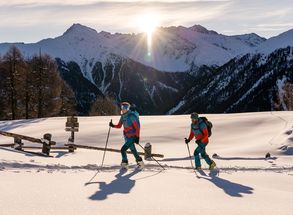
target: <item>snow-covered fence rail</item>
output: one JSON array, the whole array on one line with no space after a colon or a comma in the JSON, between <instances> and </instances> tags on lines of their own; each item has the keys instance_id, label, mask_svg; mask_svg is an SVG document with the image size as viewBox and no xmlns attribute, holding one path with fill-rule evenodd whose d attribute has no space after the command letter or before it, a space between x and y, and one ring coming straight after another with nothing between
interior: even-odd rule
<instances>
[{"instance_id":1,"label":"snow-covered fence rail","mask_svg":"<svg viewBox=\"0 0 293 215\"><path fill-rule=\"evenodd\" d=\"M70 144L65 144L65 146L71 146L76 148L80 148L94 150L98 150L105 151L105 148L101 147L88 146L84 145ZM115 152L121 153L121 150L117 149L107 148L106 151ZM151 154L152 157L158 157L162 158L165 156L162 154ZM145 153L141 152L138 152L139 155L143 155L144 157ZM126 152L129 154L131 154L131 152L129 151Z\"/></svg>"},{"instance_id":2,"label":"snow-covered fence rail","mask_svg":"<svg viewBox=\"0 0 293 215\"><path fill-rule=\"evenodd\" d=\"M42 153L43 153L49 156L50 152L51 148L52 149L51 145L56 145L56 142L51 140L52 136L53 135L49 134L48 133L43 135L43 138L36 138L22 135L8 132L2 131L0 131L0 135L1 135L14 138L14 143L12 144L3 144L0 146L10 146L18 150L23 150L23 148L37 148L42 149ZM44 146L40 147L27 147L22 145L24 145L22 141L23 140L28 141L34 143L41 144Z\"/></svg>"}]
</instances>

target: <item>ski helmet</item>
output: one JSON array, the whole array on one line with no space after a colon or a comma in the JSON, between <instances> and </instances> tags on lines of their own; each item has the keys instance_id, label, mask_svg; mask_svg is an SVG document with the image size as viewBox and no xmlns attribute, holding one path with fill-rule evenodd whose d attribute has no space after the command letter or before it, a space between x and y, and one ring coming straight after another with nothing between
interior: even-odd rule
<instances>
[{"instance_id":1,"label":"ski helmet","mask_svg":"<svg viewBox=\"0 0 293 215\"><path fill-rule=\"evenodd\" d=\"M198 120L199 117L197 113L194 112L190 114L192 115L190 116L192 120L193 119Z\"/></svg>"}]
</instances>

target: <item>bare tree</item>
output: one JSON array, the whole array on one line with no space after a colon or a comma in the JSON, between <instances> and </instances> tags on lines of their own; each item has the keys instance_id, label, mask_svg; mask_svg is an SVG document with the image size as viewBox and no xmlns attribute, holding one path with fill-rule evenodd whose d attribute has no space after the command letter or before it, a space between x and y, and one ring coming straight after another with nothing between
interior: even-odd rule
<instances>
[{"instance_id":1,"label":"bare tree","mask_svg":"<svg viewBox=\"0 0 293 215\"><path fill-rule=\"evenodd\" d=\"M5 117L5 108L6 104L5 99L5 71L2 58L1 57L0 55L0 119L6 118Z\"/></svg>"},{"instance_id":2,"label":"bare tree","mask_svg":"<svg viewBox=\"0 0 293 215\"><path fill-rule=\"evenodd\" d=\"M11 47L7 53L0 60L0 119L6 119L35 118L57 116L63 115L61 116L76 114L76 103L74 93L61 77L59 74L56 62L49 56L40 53L25 61L20 51L15 47Z\"/></svg>"},{"instance_id":3,"label":"bare tree","mask_svg":"<svg viewBox=\"0 0 293 215\"><path fill-rule=\"evenodd\" d=\"M293 84L291 83L292 82L286 81L283 86L282 89L277 92L277 100L275 104L274 105L274 110L286 110L292 111L293 109Z\"/></svg>"},{"instance_id":4,"label":"bare tree","mask_svg":"<svg viewBox=\"0 0 293 215\"><path fill-rule=\"evenodd\" d=\"M89 114L90 116L105 115L117 115L119 114L119 110L117 104L116 106L116 102L113 98L105 97L97 97L97 99L93 104L91 107L91 109Z\"/></svg>"},{"instance_id":5,"label":"bare tree","mask_svg":"<svg viewBox=\"0 0 293 215\"><path fill-rule=\"evenodd\" d=\"M293 84L289 82L286 82L284 86L284 99L283 97L284 102L286 105L288 110L291 111L293 110Z\"/></svg>"},{"instance_id":6,"label":"bare tree","mask_svg":"<svg viewBox=\"0 0 293 215\"><path fill-rule=\"evenodd\" d=\"M7 108L6 115L7 118L11 118L13 120L17 118L22 117L23 105L23 80L22 78L27 66L21 53L20 50L13 46L8 51L3 57L2 66L2 75L5 81L4 86L5 91L4 96L9 104L9 108Z\"/></svg>"},{"instance_id":7,"label":"bare tree","mask_svg":"<svg viewBox=\"0 0 293 215\"><path fill-rule=\"evenodd\" d=\"M42 55L41 53L37 56L33 56L29 63L30 65L30 73L31 71L30 78L31 84L28 85L32 88L28 90L34 92L32 97L30 98L31 102L31 108L33 117L37 117L39 118L49 116L57 116L59 112L58 108L61 104L60 94L61 94L63 82L59 75L57 70L57 66L54 61L47 55Z\"/></svg>"},{"instance_id":8,"label":"bare tree","mask_svg":"<svg viewBox=\"0 0 293 215\"><path fill-rule=\"evenodd\" d=\"M67 84L63 81L62 82L62 87L60 96L61 102L60 111L58 115L61 116L69 116L76 115L76 104L75 97L73 92Z\"/></svg>"}]
</instances>

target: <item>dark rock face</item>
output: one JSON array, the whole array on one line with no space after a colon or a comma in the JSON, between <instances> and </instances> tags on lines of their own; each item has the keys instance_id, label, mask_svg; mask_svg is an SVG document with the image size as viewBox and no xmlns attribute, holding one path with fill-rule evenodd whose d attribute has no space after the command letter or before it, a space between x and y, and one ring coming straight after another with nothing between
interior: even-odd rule
<instances>
[{"instance_id":1,"label":"dark rock face","mask_svg":"<svg viewBox=\"0 0 293 215\"><path fill-rule=\"evenodd\" d=\"M110 96L116 99L117 104L122 101L128 101L135 104L138 110L141 114L176 114L189 113L194 111L204 113L244 112L257 111L268 111L272 110L274 105L277 101L278 88L277 81L286 79L289 83L293 83L293 48L289 47L284 49L279 49L267 56L259 54L248 54L240 58L235 58L219 68L213 67L203 66L199 68L192 67L190 72L182 73L172 73L159 71L134 61L130 59L112 54L105 62L96 62L91 72L92 78L92 82L83 76L79 66L74 62L66 63L59 59L57 61L62 78L69 84L75 93L79 114L87 114L91 105L98 96Z\"/></svg>"},{"instance_id":2,"label":"dark rock face","mask_svg":"<svg viewBox=\"0 0 293 215\"><path fill-rule=\"evenodd\" d=\"M260 54L252 55L253 54L248 54L238 59L233 59L226 64L216 69L207 69L208 71L203 74L200 72L193 74L198 81L187 93L182 99L185 103L173 113L175 114L184 113L189 113L193 111L208 113L239 112L262 111L271 111L277 99L278 90L277 81L284 79L291 83L293 82L293 49L289 47L284 49L280 49L272 53L266 57Z\"/></svg>"},{"instance_id":3,"label":"dark rock face","mask_svg":"<svg viewBox=\"0 0 293 215\"><path fill-rule=\"evenodd\" d=\"M78 111L82 114L87 114L92 103L93 103L97 96L107 95L115 98L118 103L122 101L128 101L135 104L138 110L141 114L163 114L178 101L194 83L194 77L187 73L173 73L161 72L129 59L124 59L118 56L112 56L111 60L106 61L104 65L100 62L96 62L93 68L92 73L93 83L91 82L82 75L80 68L75 62L66 63L59 59L57 61L62 78L69 84L75 93L78 104Z\"/></svg>"},{"instance_id":4,"label":"dark rock face","mask_svg":"<svg viewBox=\"0 0 293 215\"><path fill-rule=\"evenodd\" d=\"M77 110L80 115L87 115L90 109L91 104L96 100L97 96L101 96L102 97L104 96L102 92L93 84L87 79L83 76L79 66L74 62L70 62L66 63L60 59L56 59L61 77L62 77L71 88L74 92L77 104Z\"/></svg>"},{"instance_id":5,"label":"dark rock face","mask_svg":"<svg viewBox=\"0 0 293 215\"><path fill-rule=\"evenodd\" d=\"M96 85L107 95L114 97L118 101L127 101L136 104L138 111L143 114L164 114L171 107L176 104L177 100L183 96L187 90L191 87L194 82L194 77L186 73L172 73L162 72L146 66L129 59L123 59L117 56L111 61L107 61L103 68L100 62L96 63L92 72L92 75Z\"/></svg>"}]
</instances>

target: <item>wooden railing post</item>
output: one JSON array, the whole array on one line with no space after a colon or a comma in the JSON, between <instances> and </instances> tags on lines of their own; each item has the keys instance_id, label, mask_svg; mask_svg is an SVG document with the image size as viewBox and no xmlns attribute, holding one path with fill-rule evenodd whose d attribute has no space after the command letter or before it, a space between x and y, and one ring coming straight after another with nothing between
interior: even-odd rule
<instances>
[{"instance_id":1,"label":"wooden railing post","mask_svg":"<svg viewBox=\"0 0 293 215\"><path fill-rule=\"evenodd\" d=\"M69 152L74 152L75 149L76 151L76 147L73 145L75 140L75 133L73 132L77 132L79 131L79 127L78 118L75 116L70 116L72 117L67 117L67 121L65 126L66 126L65 130L71 132L71 136L68 139L68 148Z\"/></svg>"},{"instance_id":2,"label":"wooden railing post","mask_svg":"<svg viewBox=\"0 0 293 215\"><path fill-rule=\"evenodd\" d=\"M48 133L44 134L43 137L42 143L43 143L42 153L47 154L49 157L51 147L51 143L52 135Z\"/></svg>"},{"instance_id":3,"label":"wooden railing post","mask_svg":"<svg viewBox=\"0 0 293 215\"><path fill-rule=\"evenodd\" d=\"M18 150L22 150L23 142L22 144L22 139L21 139L18 137L14 137L14 149Z\"/></svg>"},{"instance_id":4,"label":"wooden railing post","mask_svg":"<svg viewBox=\"0 0 293 215\"><path fill-rule=\"evenodd\" d=\"M145 160L147 160L151 159L152 155L152 147L150 143L146 143L144 148L145 152L145 157L144 155Z\"/></svg>"}]
</instances>

